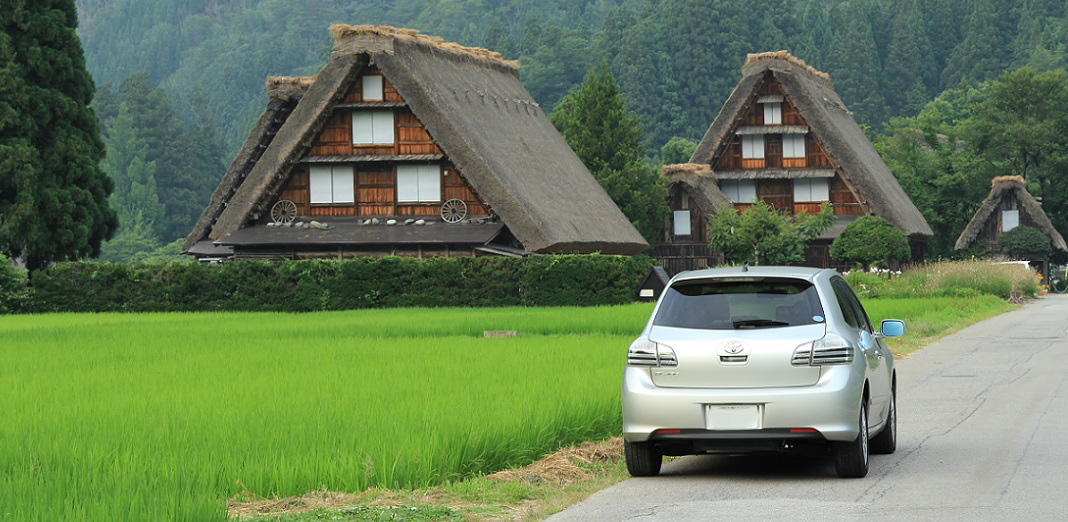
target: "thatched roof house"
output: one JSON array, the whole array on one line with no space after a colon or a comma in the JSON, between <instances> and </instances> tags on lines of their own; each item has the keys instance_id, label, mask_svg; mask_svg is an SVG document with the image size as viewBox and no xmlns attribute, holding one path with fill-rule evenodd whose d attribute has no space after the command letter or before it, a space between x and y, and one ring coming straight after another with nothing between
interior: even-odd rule
<instances>
[{"instance_id":1,"label":"thatched roof house","mask_svg":"<svg viewBox=\"0 0 1068 522\"><path fill-rule=\"evenodd\" d=\"M833 204L837 224L809 248L807 265L832 266L828 253L830 241L859 215L875 214L886 219L910 236L916 258L922 256L922 243L934 232L893 176L833 88L830 77L785 51L749 54L739 82L698 145L689 163L707 166L707 171L664 171L671 182L671 205L678 219L692 202L705 216L718 210L707 205L718 200L712 185L740 211L759 199L789 214L818 211L822 201ZM691 227L689 236L676 233L686 226L667 227L658 246L658 252L708 241Z\"/></svg>"},{"instance_id":2,"label":"thatched roof house","mask_svg":"<svg viewBox=\"0 0 1068 522\"><path fill-rule=\"evenodd\" d=\"M331 60L312 78L269 78L269 103L184 245L189 253L200 256L225 255L231 248L235 257L285 258L368 255L460 255L546 253L639 253L648 245L592 176L519 81L518 64L484 49L465 47L412 31L385 26L331 26L335 41Z\"/></svg>"},{"instance_id":3,"label":"thatched roof house","mask_svg":"<svg viewBox=\"0 0 1068 522\"><path fill-rule=\"evenodd\" d=\"M985 241L992 252L996 252L997 240L1001 234L1020 225L1036 227L1049 237L1054 248L1068 252L1068 246L1060 233L1056 230L1037 199L1027 191L1024 178L1020 176L1001 176L993 179L991 191L960 236L955 245L955 250L965 250L977 241Z\"/></svg>"}]
</instances>

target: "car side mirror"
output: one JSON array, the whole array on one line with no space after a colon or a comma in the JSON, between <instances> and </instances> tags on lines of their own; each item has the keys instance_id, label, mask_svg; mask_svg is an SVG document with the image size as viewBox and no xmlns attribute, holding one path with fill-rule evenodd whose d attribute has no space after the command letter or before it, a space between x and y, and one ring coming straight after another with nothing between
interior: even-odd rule
<instances>
[{"instance_id":1,"label":"car side mirror","mask_svg":"<svg viewBox=\"0 0 1068 522\"><path fill-rule=\"evenodd\" d=\"M884 337L898 337L904 335L906 332L906 326L904 321L893 319L882 320L881 327L881 332Z\"/></svg>"}]
</instances>

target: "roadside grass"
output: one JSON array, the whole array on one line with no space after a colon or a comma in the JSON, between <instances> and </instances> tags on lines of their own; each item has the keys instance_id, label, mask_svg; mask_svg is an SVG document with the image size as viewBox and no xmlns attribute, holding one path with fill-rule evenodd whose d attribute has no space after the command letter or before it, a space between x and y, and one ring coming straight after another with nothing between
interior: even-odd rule
<instances>
[{"instance_id":1,"label":"roadside grass","mask_svg":"<svg viewBox=\"0 0 1068 522\"><path fill-rule=\"evenodd\" d=\"M538 520L628 476L619 453L619 377L625 348L647 320L651 304L590 308L402 309L300 314L245 313L69 314L0 317L0 412L0 520L223 520L232 515L263 520ZM892 345L902 355L967 325L1016 307L995 296L864 299L874 322L891 317L908 321L910 332ZM518 330L518 337L484 339L484 330ZM600 443L566 449L591 439Z\"/></svg>"},{"instance_id":2,"label":"roadside grass","mask_svg":"<svg viewBox=\"0 0 1068 522\"><path fill-rule=\"evenodd\" d=\"M884 319L900 319L906 321L907 333L902 337L886 339L887 344L898 357L904 356L916 350L932 343L967 326L1019 307L1002 298L991 295L980 295L971 297L890 298L861 299L875 327Z\"/></svg>"}]
</instances>

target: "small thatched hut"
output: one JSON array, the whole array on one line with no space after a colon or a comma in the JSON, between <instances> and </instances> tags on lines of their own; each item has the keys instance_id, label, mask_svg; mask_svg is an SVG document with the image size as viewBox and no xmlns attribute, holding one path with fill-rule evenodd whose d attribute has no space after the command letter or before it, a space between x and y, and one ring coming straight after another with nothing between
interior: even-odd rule
<instances>
[{"instance_id":1,"label":"small thatched hut","mask_svg":"<svg viewBox=\"0 0 1068 522\"><path fill-rule=\"evenodd\" d=\"M384 26L331 26L335 41L331 60L312 78L268 78L268 104L185 243L186 252L201 257L270 258L279 259L395 255L420 256L523 255L527 253L639 253L648 246L570 148L520 82L517 62L503 60L499 53L455 44L411 30Z\"/></svg>"},{"instance_id":2,"label":"small thatched hut","mask_svg":"<svg viewBox=\"0 0 1068 522\"><path fill-rule=\"evenodd\" d=\"M1002 234L1021 225L1035 227L1049 237L1053 248L1063 251L1068 251L1068 245L1043 210L1039 201L1027 190L1024 178L1020 176L1001 176L993 179L991 191L960 236L955 245L955 250L965 250L978 242L984 243L991 257L1004 257L1004 253L998 245L998 240ZM1035 256L1035 259L1026 259L1046 277L1049 277L1048 256Z\"/></svg>"},{"instance_id":3,"label":"small thatched hut","mask_svg":"<svg viewBox=\"0 0 1068 522\"><path fill-rule=\"evenodd\" d=\"M871 214L882 216L907 234L912 245L914 258L922 258L924 241L934 232L898 183L833 88L830 77L785 51L750 54L742 70L742 78L690 157L690 164L700 164L704 169L671 167L664 170L671 184L671 203L674 218L682 219L688 204L697 205L704 216L717 212L721 199L732 201L735 209L743 210L759 199L787 213L817 212L824 201L832 203L837 223L808 247L806 264L814 266L834 266L829 257L830 242L857 216ZM672 257L688 245L707 241L697 226L691 226L690 236L678 235L679 228L674 222L663 232L657 246L657 258ZM695 268L716 260L696 257L683 261L679 268Z\"/></svg>"}]
</instances>

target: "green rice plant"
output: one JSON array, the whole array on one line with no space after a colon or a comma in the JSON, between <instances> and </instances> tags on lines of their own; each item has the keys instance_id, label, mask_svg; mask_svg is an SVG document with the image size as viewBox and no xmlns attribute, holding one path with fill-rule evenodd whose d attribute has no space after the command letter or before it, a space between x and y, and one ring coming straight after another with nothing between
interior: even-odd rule
<instances>
[{"instance_id":1,"label":"green rice plant","mask_svg":"<svg viewBox=\"0 0 1068 522\"><path fill-rule=\"evenodd\" d=\"M401 309L305 314L254 313L72 314L0 317L0 412L0 520L209 520L225 518L225 500L246 491L267 497L295 495L318 489L357 491L370 487L422 487L525 464L561 446L619 434L619 378L626 346L648 319L649 304L599 308ZM484 338L483 330L517 330L518 337Z\"/></svg>"}]
</instances>

